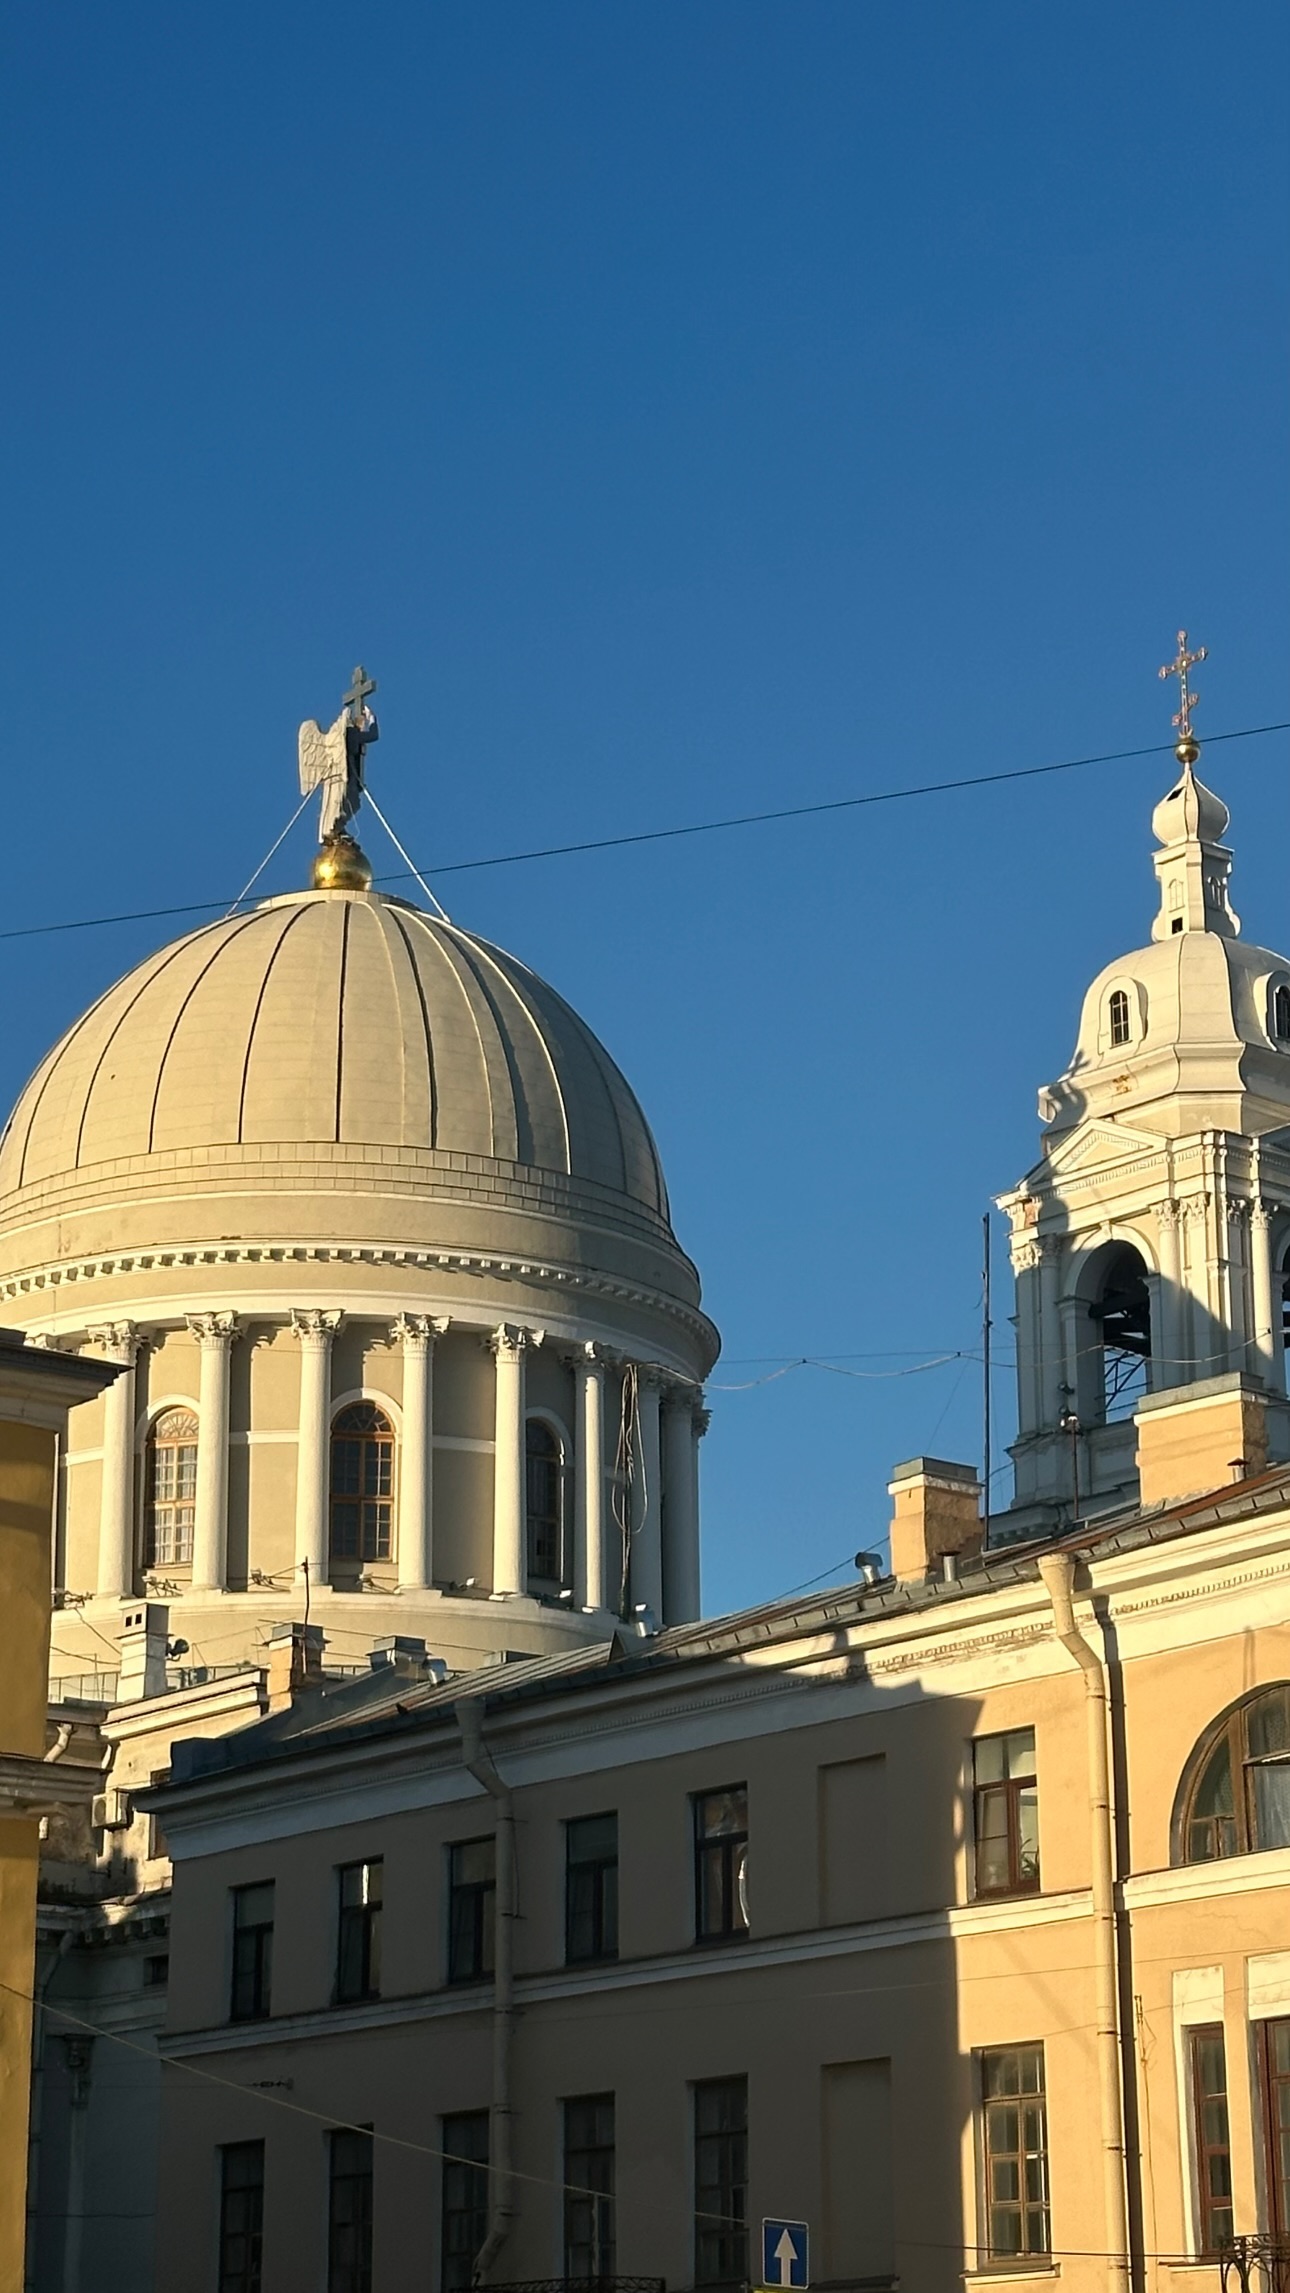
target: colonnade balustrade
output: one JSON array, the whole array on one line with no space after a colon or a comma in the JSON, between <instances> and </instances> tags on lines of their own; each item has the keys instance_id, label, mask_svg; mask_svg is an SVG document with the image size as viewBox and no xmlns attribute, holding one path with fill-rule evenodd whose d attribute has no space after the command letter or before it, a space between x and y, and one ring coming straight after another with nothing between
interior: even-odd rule
<instances>
[{"instance_id":1,"label":"colonnade balustrade","mask_svg":"<svg viewBox=\"0 0 1290 2293\"><path fill-rule=\"evenodd\" d=\"M624 1528L627 1536L630 1605L649 1612L656 1623L687 1621L699 1615L698 1442L708 1423L698 1387L588 1341L568 1351L561 1340L557 1349L573 1370L572 1456L567 1474L570 1589L575 1610L617 1610L622 1592ZM398 1445L396 1566L399 1591L429 1594L434 1588L434 1357L449 1319L402 1313L389 1331L403 1354L403 1397ZM494 1362L492 1598L515 1599L527 1591L527 1483L528 1361L536 1348L554 1343L539 1330L506 1323L479 1335ZM141 1492L137 1443L137 1359L149 1332L132 1322L119 1321L88 1331L90 1342L124 1370L104 1396L102 1489L95 1591L100 1598L131 1599L136 1590L136 1512ZM231 1353L243 1329L236 1312L218 1311L184 1317L199 1346L196 1477L191 1572L193 1592L227 1590ZM288 1315L300 1352L300 1381L296 1447L295 1554L316 1587L328 1583L333 1349L343 1310L308 1306ZM612 1409L618 1412L620 1376L633 1400L630 1474L616 1479L606 1460L606 1378L614 1379Z\"/></svg>"}]
</instances>

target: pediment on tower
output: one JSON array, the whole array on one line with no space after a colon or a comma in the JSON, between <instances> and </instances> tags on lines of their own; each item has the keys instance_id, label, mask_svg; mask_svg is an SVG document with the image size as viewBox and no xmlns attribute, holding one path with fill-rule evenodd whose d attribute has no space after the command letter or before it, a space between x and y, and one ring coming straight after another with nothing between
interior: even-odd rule
<instances>
[{"instance_id":1,"label":"pediment on tower","mask_svg":"<svg viewBox=\"0 0 1290 2293\"><path fill-rule=\"evenodd\" d=\"M1159 1151L1161 1142L1159 1136L1109 1119L1093 1118L1053 1143L1041 1167L1051 1176L1067 1176L1090 1168L1114 1165L1143 1152Z\"/></svg>"}]
</instances>

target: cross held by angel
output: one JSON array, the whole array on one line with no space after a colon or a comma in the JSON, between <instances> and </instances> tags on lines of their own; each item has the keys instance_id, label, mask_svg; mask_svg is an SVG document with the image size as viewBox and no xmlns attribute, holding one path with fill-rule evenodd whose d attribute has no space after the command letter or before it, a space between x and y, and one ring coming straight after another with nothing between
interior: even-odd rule
<instances>
[{"instance_id":1,"label":"cross held by angel","mask_svg":"<svg viewBox=\"0 0 1290 2293\"><path fill-rule=\"evenodd\" d=\"M341 713L326 731L313 719L300 724L298 739L300 785L302 796L321 789L320 842L325 845L344 833L360 808L364 789L364 761L366 749L380 737L377 720L367 701L378 687L360 664L354 671L350 689L344 696Z\"/></svg>"}]
</instances>

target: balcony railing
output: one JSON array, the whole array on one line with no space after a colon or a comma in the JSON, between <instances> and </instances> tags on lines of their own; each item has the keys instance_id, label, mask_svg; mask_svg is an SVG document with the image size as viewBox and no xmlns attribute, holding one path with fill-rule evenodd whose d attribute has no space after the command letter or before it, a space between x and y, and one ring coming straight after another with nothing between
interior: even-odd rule
<instances>
[{"instance_id":1,"label":"balcony railing","mask_svg":"<svg viewBox=\"0 0 1290 2293\"><path fill-rule=\"evenodd\" d=\"M1223 2293L1290 2293L1290 2236L1283 2233L1260 2233L1235 2237L1220 2253L1219 2264Z\"/></svg>"}]
</instances>

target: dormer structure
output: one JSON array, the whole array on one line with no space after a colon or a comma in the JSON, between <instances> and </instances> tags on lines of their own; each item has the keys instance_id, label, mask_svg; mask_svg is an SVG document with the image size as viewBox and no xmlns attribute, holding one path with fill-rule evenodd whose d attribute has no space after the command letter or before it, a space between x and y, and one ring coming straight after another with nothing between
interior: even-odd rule
<instances>
[{"instance_id":1,"label":"dormer structure","mask_svg":"<svg viewBox=\"0 0 1290 2293\"><path fill-rule=\"evenodd\" d=\"M1064 1073L1040 1093L1042 1157L1015 1190L999 1199L1011 1222L1019 1382L1014 1504L992 1522L992 1541L1047 1532L1077 1514L1088 1516L1138 1501L1140 1484L1133 1413L1144 1396L1230 1377L1261 1398L1270 1458L1290 1458L1284 1319L1290 1255L1290 960L1244 941L1229 899L1228 809L1195 773L1199 753L1186 710L1177 752L1182 773L1153 813L1160 905L1149 944L1105 967L1085 996L1074 1055Z\"/></svg>"}]
</instances>

